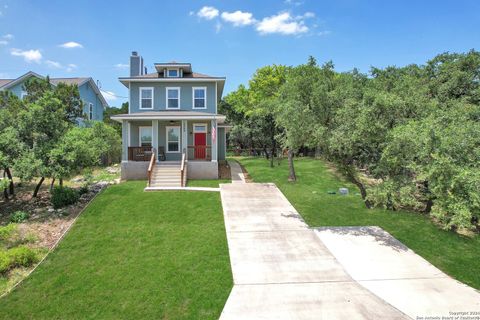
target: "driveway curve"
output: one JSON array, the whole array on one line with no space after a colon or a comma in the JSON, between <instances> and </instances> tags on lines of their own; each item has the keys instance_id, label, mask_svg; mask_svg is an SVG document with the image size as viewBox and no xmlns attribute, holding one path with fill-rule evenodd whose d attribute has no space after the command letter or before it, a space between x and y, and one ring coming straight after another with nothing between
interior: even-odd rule
<instances>
[{"instance_id":1,"label":"driveway curve","mask_svg":"<svg viewBox=\"0 0 480 320\"><path fill-rule=\"evenodd\" d=\"M233 183L220 186L234 285L220 318L224 320L239 319L408 319L409 317L362 286L350 276L322 242L313 229L309 228L295 209L274 184L244 183Z\"/></svg>"}]
</instances>

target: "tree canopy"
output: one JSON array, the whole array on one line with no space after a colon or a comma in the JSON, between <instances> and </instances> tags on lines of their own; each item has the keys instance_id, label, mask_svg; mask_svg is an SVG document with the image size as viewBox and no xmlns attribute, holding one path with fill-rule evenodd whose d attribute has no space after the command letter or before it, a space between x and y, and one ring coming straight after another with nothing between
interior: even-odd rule
<instances>
[{"instance_id":1,"label":"tree canopy","mask_svg":"<svg viewBox=\"0 0 480 320\"><path fill-rule=\"evenodd\" d=\"M228 120L234 124L229 142L255 145L260 138L248 136L262 135L262 124L260 120L265 114L273 116L268 128L275 128L275 141L269 145L279 144L293 153L305 148L314 149L325 158L331 161L353 182L358 186L367 206L381 206L394 210L405 208L431 214L447 228L479 226L480 208L480 126L480 53L473 50L466 53L443 53L421 65L414 64L401 67L372 68L368 74L363 74L355 69L349 72L336 72L332 61L319 66L313 56L304 64L292 67L282 67L279 78L275 65L261 68L253 75L248 87L242 86L227 96L225 100L229 107ZM289 180L295 180L294 165L292 160Z\"/></svg>"}]
</instances>

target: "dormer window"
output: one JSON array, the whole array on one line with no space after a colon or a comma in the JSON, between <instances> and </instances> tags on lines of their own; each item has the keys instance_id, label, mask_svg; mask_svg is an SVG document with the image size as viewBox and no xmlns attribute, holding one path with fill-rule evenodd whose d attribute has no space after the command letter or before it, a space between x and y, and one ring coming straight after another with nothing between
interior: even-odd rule
<instances>
[{"instance_id":1,"label":"dormer window","mask_svg":"<svg viewBox=\"0 0 480 320\"><path fill-rule=\"evenodd\" d=\"M179 69L167 69L167 77L179 77Z\"/></svg>"}]
</instances>

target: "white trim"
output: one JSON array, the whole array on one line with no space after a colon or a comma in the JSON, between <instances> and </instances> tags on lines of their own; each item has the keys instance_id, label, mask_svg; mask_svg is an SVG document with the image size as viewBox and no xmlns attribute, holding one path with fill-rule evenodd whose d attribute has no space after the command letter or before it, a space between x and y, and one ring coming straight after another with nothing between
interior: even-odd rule
<instances>
[{"instance_id":1,"label":"white trim","mask_svg":"<svg viewBox=\"0 0 480 320\"><path fill-rule=\"evenodd\" d=\"M153 110L154 108L154 87L139 87L139 110ZM142 108L142 99L143 101L142 94L142 90L150 90L151 92L151 108ZM147 100L147 98L144 99Z\"/></svg>"},{"instance_id":2,"label":"white trim","mask_svg":"<svg viewBox=\"0 0 480 320\"><path fill-rule=\"evenodd\" d=\"M217 92L218 82L215 82L215 114L219 113L218 112L218 101Z\"/></svg>"},{"instance_id":3,"label":"white trim","mask_svg":"<svg viewBox=\"0 0 480 320\"><path fill-rule=\"evenodd\" d=\"M166 71L166 77L169 78L179 78L180 76L180 69L178 68L167 68ZM177 74L176 76L170 76L169 73L170 70L174 70L178 73Z\"/></svg>"},{"instance_id":4,"label":"white trim","mask_svg":"<svg viewBox=\"0 0 480 320\"><path fill-rule=\"evenodd\" d=\"M166 92L165 90L166 96L166 108L164 109L171 110L176 110L180 109L181 97L180 98L181 92L180 87L166 87ZM178 107L176 108L169 108L168 105L168 99L169 101L168 95L168 91L170 90L177 90L178 94L178 99L177 97L178 103Z\"/></svg>"},{"instance_id":5,"label":"white trim","mask_svg":"<svg viewBox=\"0 0 480 320\"><path fill-rule=\"evenodd\" d=\"M193 132L195 133L199 132L197 133L208 133L208 124L206 123L194 123L192 124L193 128ZM195 126L201 126L205 127L205 131L197 131L195 130Z\"/></svg>"},{"instance_id":6,"label":"white trim","mask_svg":"<svg viewBox=\"0 0 480 320\"><path fill-rule=\"evenodd\" d=\"M192 109L207 109L207 88L206 86L204 87L192 87ZM204 107L202 108L196 108L195 105L195 90L199 90L197 89L203 89L204 91Z\"/></svg>"},{"instance_id":7,"label":"white trim","mask_svg":"<svg viewBox=\"0 0 480 320\"><path fill-rule=\"evenodd\" d=\"M127 145L129 148L131 145L131 122L129 121L127 121L128 126L127 131L128 129L127 136L127 140L128 138Z\"/></svg>"},{"instance_id":8,"label":"white trim","mask_svg":"<svg viewBox=\"0 0 480 320\"><path fill-rule=\"evenodd\" d=\"M139 147L141 147L142 146L141 139L142 138L140 133L142 128L150 128L152 141L151 142L152 147L153 145L153 127L151 126L138 126L138 133L139 143Z\"/></svg>"},{"instance_id":9,"label":"white trim","mask_svg":"<svg viewBox=\"0 0 480 320\"><path fill-rule=\"evenodd\" d=\"M175 116L169 115L161 116L163 115L147 116L143 115L140 113L135 113L122 116L112 116L111 119L117 121L121 122L123 120L180 120L210 120L215 119L218 121L225 121L226 116L213 115L195 116L197 115Z\"/></svg>"},{"instance_id":10,"label":"white trim","mask_svg":"<svg viewBox=\"0 0 480 320\"><path fill-rule=\"evenodd\" d=\"M131 111L131 86L129 82L128 84L129 95L128 106L128 112L130 115Z\"/></svg>"},{"instance_id":11,"label":"white trim","mask_svg":"<svg viewBox=\"0 0 480 320\"><path fill-rule=\"evenodd\" d=\"M166 153L181 153L181 135L182 131L181 130L181 126L175 125L177 126L166 126L166 137L165 135L166 143ZM178 151L171 151L169 150L169 146L168 133L169 129L171 129L172 128L177 128L179 129L178 142ZM170 141L173 142L177 142L175 141Z\"/></svg>"}]
</instances>

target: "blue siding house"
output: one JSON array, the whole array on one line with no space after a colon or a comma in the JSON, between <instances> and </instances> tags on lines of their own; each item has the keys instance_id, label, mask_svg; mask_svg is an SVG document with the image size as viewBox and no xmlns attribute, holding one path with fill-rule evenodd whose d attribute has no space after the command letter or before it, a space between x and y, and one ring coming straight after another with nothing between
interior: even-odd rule
<instances>
[{"instance_id":1,"label":"blue siding house","mask_svg":"<svg viewBox=\"0 0 480 320\"><path fill-rule=\"evenodd\" d=\"M223 92L226 77L216 77L194 72L190 63L182 63L174 62L154 64L155 72L147 73L143 65L143 58L133 51L130 60L130 75L118 79L129 91L129 113L116 115L111 118L122 123L123 154L122 159L122 179L139 179L147 177L147 169L153 153L159 167L165 165L176 166L183 158L188 169L188 178L201 179L207 179L218 178L218 162L225 161L225 135L228 127L225 123L225 116L217 113L217 107Z\"/></svg>"},{"instance_id":2,"label":"blue siding house","mask_svg":"<svg viewBox=\"0 0 480 320\"><path fill-rule=\"evenodd\" d=\"M77 77L73 78L50 78L51 85L56 85L59 83L63 83L71 85L77 85L79 90L80 97L83 102L83 112L87 119L91 120L102 121L103 119L103 114L104 110L108 105L95 82L91 77ZM26 93L24 89L24 83L33 76L44 80L44 77L34 72L30 71L25 74L15 79L0 79L0 90L8 90L20 98L22 98Z\"/></svg>"}]
</instances>

